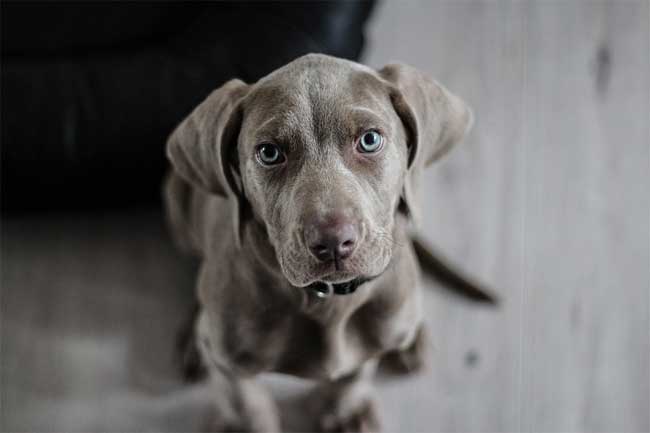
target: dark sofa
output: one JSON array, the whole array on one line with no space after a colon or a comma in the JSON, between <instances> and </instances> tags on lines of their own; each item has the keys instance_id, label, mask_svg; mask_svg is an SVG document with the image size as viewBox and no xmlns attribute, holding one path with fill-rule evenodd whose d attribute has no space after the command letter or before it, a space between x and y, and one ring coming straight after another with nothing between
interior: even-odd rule
<instances>
[{"instance_id":1,"label":"dark sofa","mask_svg":"<svg viewBox=\"0 0 650 433\"><path fill-rule=\"evenodd\" d=\"M58 209L100 209L154 203L158 200L160 180L165 169L164 142L174 126L211 90L234 76L252 82L300 55L312 52L321 52L352 59L359 57L363 43L363 26L372 8L372 2L335 2L184 3L176 2L2 2L2 106L2 211Z\"/></svg>"}]
</instances>

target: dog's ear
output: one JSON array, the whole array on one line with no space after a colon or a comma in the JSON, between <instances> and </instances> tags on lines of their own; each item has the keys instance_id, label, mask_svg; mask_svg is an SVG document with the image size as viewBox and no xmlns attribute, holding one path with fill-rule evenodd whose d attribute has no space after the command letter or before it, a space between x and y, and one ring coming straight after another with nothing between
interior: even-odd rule
<instances>
[{"instance_id":1,"label":"dog's ear","mask_svg":"<svg viewBox=\"0 0 650 433\"><path fill-rule=\"evenodd\" d=\"M237 104L245 94L248 86L240 80L235 79L229 81L219 88L215 90L184 119L167 140L167 156L177 173L187 181L209 192L225 196L231 191L235 192L237 187L227 174L229 170L228 161L236 146L241 120Z\"/></svg>"},{"instance_id":2,"label":"dog's ear","mask_svg":"<svg viewBox=\"0 0 650 433\"><path fill-rule=\"evenodd\" d=\"M419 219L417 181L421 170L441 157L462 140L473 124L473 114L470 108L459 98L435 81L427 77L415 68L401 64L392 64L386 66L379 71L380 76L388 82L389 92L392 103L406 130L408 149L408 172L405 179L401 206L417 223Z\"/></svg>"},{"instance_id":3,"label":"dog's ear","mask_svg":"<svg viewBox=\"0 0 650 433\"><path fill-rule=\"evenodd\" d=\"M211 93L172 133L167 142L167 156L175 170L182 178L207 192L232 198L235 220L236 240L239 241L242 215L244 211L245 201L241 185L238 181L237 145L242 119L241 99L247 94L249 86L240 80L233 79Z\"/></svg>"}]
</instances>

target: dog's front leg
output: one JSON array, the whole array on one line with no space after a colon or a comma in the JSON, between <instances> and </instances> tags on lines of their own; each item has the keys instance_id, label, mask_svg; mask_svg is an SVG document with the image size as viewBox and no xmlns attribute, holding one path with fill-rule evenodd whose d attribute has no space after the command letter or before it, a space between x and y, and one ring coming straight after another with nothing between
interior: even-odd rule
<instances>
[{"instance_id":1,"label":"dog's front leg","mask_svg":"<svg viewBox=\"0 0 650 433\"><path fill-rule=\"evenodd\" d=\"M310 405L317 415L318 424L315 428L325 432L374 432L379 431L379 424L374 401L372 397L372 379L375 373L377 365L377 359L367 361L356 371L337 380L323 383L317 387L311 397Z\"/></svg>"},{"instance_id":2,"label":"dog's front leg","mask_svg":"<svg viewBox=\"0 0 650 433\"><path fill-rule=\"evenodd\" d=\"M237 369L230 365L223 356L218 356L218 352L213 351L213 347L221 347L210 343L210 335L207 316L203 311L196 322L197 345L204 363L208 368L210 384L214 398L215 408L205 426L207 431L214 432L263 432L268 433L280 431L278 410L268 391L256 381L254 375L246 375L239 373Z\"/></svg>"},{"instance_id":3,"label":"dog's front leg","mask_svg":"<svg viewBox=\"0 0 650 433\"><path fill-rule=\"evenodd\" d=\"M242 377L230 372L215 369L210 372L210 379L216 399L216 410L208 421L206 429L212 432L262 432L267 433L280 432L279 417L277 408L268 391L251 377Z\"/></svg>"}]
</instances>

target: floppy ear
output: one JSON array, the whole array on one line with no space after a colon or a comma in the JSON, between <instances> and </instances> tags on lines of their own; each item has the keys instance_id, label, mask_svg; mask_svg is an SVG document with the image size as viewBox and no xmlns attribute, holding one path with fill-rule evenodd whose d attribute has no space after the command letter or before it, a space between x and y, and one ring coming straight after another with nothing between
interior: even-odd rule
<instances>
[{"instance_id":1,"label":"floppy ear","mask_svg":"<svg viewBox=\"0 0 650 433\"><path fill-rule=\"evenodd\" d=\"M175 170L182 178L207 192L231 198L234 210L236 240L239 241L241 221L245 201L241 185L237 184L235 173L239 171L236 159L236 150L242 118L240 102L250 87L240 80L233 79L214 91L176 128L167 141L167 156Z\"/></svg>"},{"instance_id":2,"label":"floppy ear","mask_svg":"<svg viewBox=\"0 0 650 433\"><path fill-rule=\"evenodd\" d=\"M391 101L406 130L409 150L408 169L404 184L401 207L417 223L419 219L419 207L417 181L421 170L441 157L462 140L473 124L473 115L471 109L459 98L435 81L427 77L415 68L401 64L392 64L386 66L379 71L380 76L388 82Z\"/></svg>"}]
</instances>

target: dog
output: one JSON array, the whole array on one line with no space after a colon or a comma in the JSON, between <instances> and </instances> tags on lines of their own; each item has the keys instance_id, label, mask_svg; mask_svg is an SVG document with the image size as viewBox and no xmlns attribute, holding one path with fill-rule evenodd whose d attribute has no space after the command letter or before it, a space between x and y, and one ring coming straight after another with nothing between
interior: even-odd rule
<instances>
[{"instance_id":1,"label":"dog","mask_svg":"<svg viewBox=\"0 0 650 433\"><path fill-rule=\"evenodd\" d=\"M420 219L418 178L421 172L461 141L473 124L472 110L457 96L413 67L395 63L376 70L357 63L316 53L300 57L251 85L234 78L213 92L171 133L166 150L173 169L165 183L166 211L174 240L183 250L200 258L201 265L196 285L200 308L195 324L196 343L215 387L216 414L211 428L218 431L280 431L277 409L270 397L254 379L258 373L276 371L319 381L309 400L317 431L376 431L380 426L372 396L371 380L379 363L391 358L410 371L423 364L427 340L422 318L418 263L410 232Z\"/></svg>"}]
</instances>

